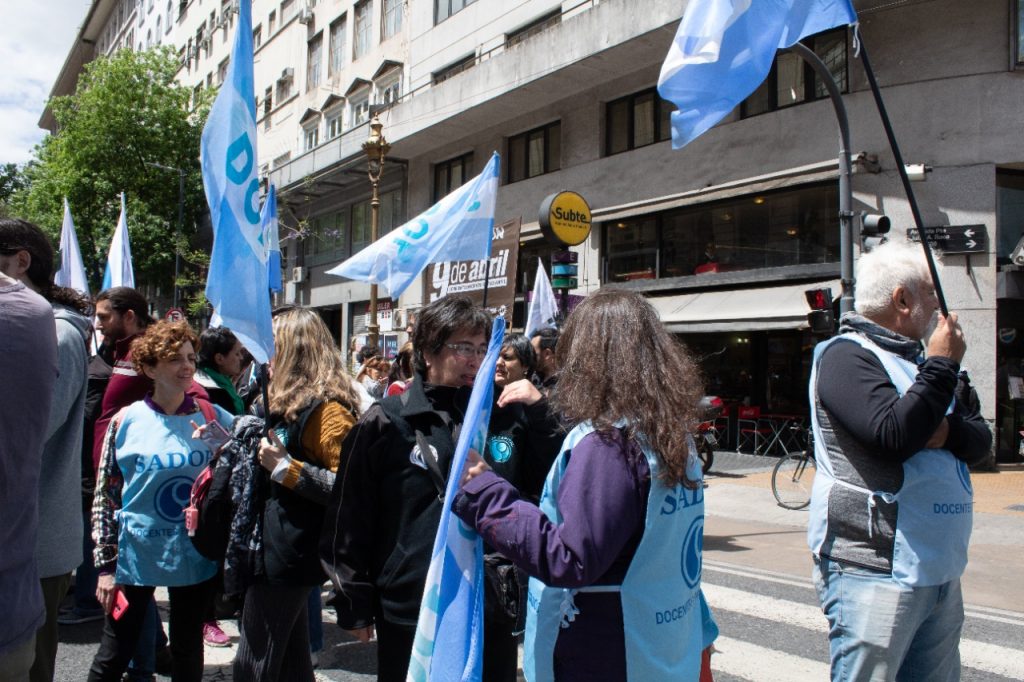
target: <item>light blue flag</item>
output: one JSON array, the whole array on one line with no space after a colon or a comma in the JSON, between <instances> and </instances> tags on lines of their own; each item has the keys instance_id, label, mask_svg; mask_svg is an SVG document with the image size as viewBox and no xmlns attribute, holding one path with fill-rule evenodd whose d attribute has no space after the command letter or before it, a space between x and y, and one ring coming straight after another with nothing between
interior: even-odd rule
<instances>
[{"instance_id":1,"label":"light blue flag","mask_svg":"<svg viewBox=\"0 0 1024 682\"><path fill-rule=\"evenodd\" d=\"M114 287L135 287L132 260L126 214L126 202L125 195L122 191L120 196L121 208L118 224L110 244L101 290L105 290Z\"/></svg>"},{"instance_id":2,"label":"light blue flag","mask_svg":"<svg viewBox=\"0 0 1024 682\"><path fill-rule=\"evenodd\" d=\"M481 174L454 191L423 213L399 228L394 230L327 272L334 275L385 285L392 300L396 300L428 264L447 261L484 260L490 257L500 159L496 151Z\"/></svg>"},{"instance_id":3,"label":"light blue flag","mask_svg":"<svg viewBox=\"0 0 1024 682\"><path fill-rule=\"evenodd\" d=\"M271 292L282 292L281 265L281 253L279 241L279 229L275 186L271 184L261 212L261 221L263 228L264 242L267 248L268 256L267 264L268 276L268 286Z\"/></svg>"},{"instance_id":4,"label":"light blue flag","mask_svg":"<svg viewBox=\"0 0 1024 682\"><path fill-rule=\"evenodd\" d=\"M473 528L468 527L450 511L470 447L483 453L493 398L495 366L505 334L505 320L498 316L494 321L488 351L477 373L453 459L444 500L442 514L427 575L406 682L473 682L481 680L483 636L483 567L482 540Z\"/></svg>"},{"instance_id":5,"label":"light blue flag","mask_svg":"<svg viewBox=\"0 0 1024 682\"><path fill-rule=\"evenodd\" d=\"M241 0L233 48L227 75L210 112L201 137L202 174L214 232L214 241L205 293L215 312L210 324L229 327L259 363L265 363L274 355L267 266L268 257L259 208L259 182L257 173L256 130L253 67L253 51L250 0Z\"/></svg>"},{"instance_id":6,"label":"light blue flag","mask_svg":"<svg viewBox=\"0 0 1024 682\"><path fill-rule=\"evenodd\" d=\"M858 20L850 0L692 0L688 4L672 45L662 66L658 87L661 97L675 104L678 110L671 114L673 148L681 148L716 124L757 88L767 77L777 50L789 47L805 37L841 25L853 24Z\"/></svg>"},{"instance_id":7,"label":"light blue flag","mask_svg":"<svg viewBox=\"0 0 1024 682\"><path fill-rule=\"evenodd\" d=\"M534 332L541 329L556 327L556 321L558 314L558 307L554 293L540 257L538 260L538 268L528 312L527 322L524 333L527 338L531 338Z\"/></svg>"},{"instance_id":8,"label":"light blue flag","mask_svg":"<svg viewBox=\"0 0 1024 682\"><path fill-rule=\"evenodd\" d=\"M54 278L54 283L58 286L74 289L88 296L90 292L75 228L67 199L64 197L64 215L59 247L61 260L61 266Z\"/></svg>"}]
</instances>

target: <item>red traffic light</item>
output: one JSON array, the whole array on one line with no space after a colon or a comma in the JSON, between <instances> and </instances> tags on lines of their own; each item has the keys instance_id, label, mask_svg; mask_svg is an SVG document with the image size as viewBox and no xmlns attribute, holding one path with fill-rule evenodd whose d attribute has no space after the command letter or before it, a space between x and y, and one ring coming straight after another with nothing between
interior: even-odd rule
<instances>
[{"instance_id":1,"label":"red traffic light","mask_svg":"<svg viewBox=\"0 0 1024 682\"><path fill-rule=\"evenodd\" d=\"M812 310L831 310L832 306L832 295L830 287L820 289L805 290L805 297L809 306Z\"/></svg>"}]
</instances>

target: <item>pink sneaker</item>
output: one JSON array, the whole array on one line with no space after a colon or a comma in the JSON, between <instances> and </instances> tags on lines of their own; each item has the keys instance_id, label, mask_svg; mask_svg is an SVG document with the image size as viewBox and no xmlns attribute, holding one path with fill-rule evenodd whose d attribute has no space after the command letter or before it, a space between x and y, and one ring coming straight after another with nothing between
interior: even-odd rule
<instances>
[{"instance_id":1,"label":"pink sneaker","mask_svg":"<svg viewBox=\"0 0 1024 682\"><path fill-rule=\"evenodd\" d=\"M216 621L212 621L203 624L202 630L204 643L208 646L215 647L225 647L230 645L230 638L225 634Z\"/></svg>"}]
</instances>

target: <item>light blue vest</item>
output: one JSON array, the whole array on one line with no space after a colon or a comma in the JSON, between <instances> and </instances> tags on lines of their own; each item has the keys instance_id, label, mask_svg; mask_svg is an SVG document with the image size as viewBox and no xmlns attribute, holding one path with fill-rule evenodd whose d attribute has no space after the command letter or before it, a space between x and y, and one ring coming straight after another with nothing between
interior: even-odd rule
<instances>
[{"instance_id":1,"label":"light blue vest","mask_svg":"<svg viewBox=\"0 0 1024 682\"><path fill-rule=\"evenodd\" d=\"M658 459L651 449L643 448L651 473L651 484L643 536L621 586L592 586L576 590L549 587L535 578L530 578L524 654L524 673L528 682L546 682L554 679L553 662L555 643L560 628L568 628L578 612L573 602L575 592L616 591L621 595L628 680L645 682L698 680L702 650L713 642L718 632L700 588L704 514L702 486L692 490L679 485L669 489L658 478ZM568 463L570 452L584 437L595 430L590 424L580 424L568 434L546 481L539 507L555 525L564 522L557 506L558 489ZM688 479L700 481L701 469L693 441L687 467Z\"/></svg>"},{"instance_id":2,"label":"light blue vest","mask_svg":"<svg viewBox=\"0 0 1024 682\"><path fill-rule=\"evenodd\" d=\"M808 541L813 553L818 555L827 533L829 494L833 486L841 485L866 493L865 513L872 527L875 499L898 503L892 576L898 583L911 587L940 585L960 577L967 565L967 553L972 527L973 491L967 466L946 449L924 449L903 462L904 483L898 492L872 491L836 479L814 406L817 402L817 372L821 355L827 347L839 339L854 341L878 357L901 398L913 384L918 372L917 365L885 351L861 335L848 333L821 343L815 349L810 381L815 452L818 467L813 486L808 533Z\"/></svg>"},{"instance_id":3,"label":"light blue vest","mask_svg":"<svg viewBox=\"0 0 1024 682\"><path fill-rule=\"evenodd\" d=\"M217 571L217 565L198 554L187 535L184 523L184 507L188 506L192 483L209 461L211 454L205 443L193 438L191 422L204 423L202 412L186 415L166 415L155 412L143 401L138 401L123 411L115 439L117 464L123 476L122 507L117 513L119 531L116 582L120 584L156 586L183 586L196 584L212 577ZM230 430L233 418L221 408L214 406L218 421Z\"/></svg>"}]
</instances>

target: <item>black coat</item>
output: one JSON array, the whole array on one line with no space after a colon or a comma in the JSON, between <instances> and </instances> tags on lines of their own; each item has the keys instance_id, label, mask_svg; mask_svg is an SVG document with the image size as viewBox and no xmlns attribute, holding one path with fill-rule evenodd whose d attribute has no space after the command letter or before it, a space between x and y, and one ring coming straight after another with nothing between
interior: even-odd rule
<instances>
[{"instance_id":1,"label":"black coat","mask_svg":"<svg viewBox=\"0 0 1024 682\"><path fill-rule=\"evenodd\" d=\"M328 506L320 543L320 557L336 588L335 606L339 626L350 629L367 626L381 616L392 624L413 628L416 624L432 549L443 506L437 487L426 467L415 462L416 432L422 435L435 453L441 472L449 473L455 446L453 431L462 421L470 393L469 388L426 387L418 375L404 393L383 400L371 406L343 442L341 467Z\"/></svg>"}]
</instances>

